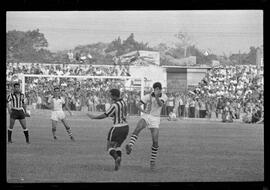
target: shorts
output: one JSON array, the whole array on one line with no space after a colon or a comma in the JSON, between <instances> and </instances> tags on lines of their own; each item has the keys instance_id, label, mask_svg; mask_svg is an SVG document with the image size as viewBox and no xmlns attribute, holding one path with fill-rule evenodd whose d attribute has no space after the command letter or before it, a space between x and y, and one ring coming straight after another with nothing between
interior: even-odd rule
<instances>
[{"instance_id":1,"label":"shorts","mask_svg":"<svg viewBox=\"0 0 270 190\"><path fill-rule=\"evenodd\" d=\"M146 123L148 128L159 128L160 122L160 117L153 116L149 114L144 114L140 117L145 120Z\"/></svg>"},{"instance_id":2,"label":"shorts","mask_svg":"<svg viewBox=\"0 0 270 190\"><path fill-rule=\"evenodd\" d=\"M57 121L65 119L65 115L64 111L52 111L51 116L51 120Z\"/></svg>"},{"instance_id":3,"label":"shorts","mask_svg":"<svg viewBox=\"0 0 270 190\"><path fill-rule=\"evenodd\" d=\"M25 119L25 112L23 110L19 110L11 109L11 111L10 118L15 119Z\"/></svg>"},{"instance_id":4,"label":"shorts","mask_svg":"<svg viewBox=\"0 0 270 190\"><path fill-rule=\"evenodd\" d=\"M109 131L108 135L107 140L111 142L116 142L118 146L121 146L125 139L127 138L129 130L129 126L127 125L119 127L112 127Z\"/></svg>"}]
</instances>

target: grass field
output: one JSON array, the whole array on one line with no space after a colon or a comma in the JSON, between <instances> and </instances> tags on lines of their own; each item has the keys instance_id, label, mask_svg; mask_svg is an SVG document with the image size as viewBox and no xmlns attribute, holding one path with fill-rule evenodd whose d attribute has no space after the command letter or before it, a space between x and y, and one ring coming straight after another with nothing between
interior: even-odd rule
<instances>
[{"instance_id":1,"label":"grass field","mask_svg":"<svg viewBox=\"0 0 270 190\"><path fill-rule=\"evenodd\" d=\"M51 133L51 129L50 112L46 111L32 112L31 118L27 118L27 122L30 133L30 138L31 144L26 144L23 133L18 121L15 124L12 136L14 143L7 145L7 182L11 183L84 182L203 182L208 181L212 182L221 181L264 181L264 160L263 125L254 124L254 125L240 123L238 122L226 124L219 121L199 120L188 120L168 121L163 119L160 126L159 149L157 160L157 170L153 172L149 167L150 152L152 143L150 133L148 129L142 131L131 155L127 155L123 152L121 167L119 171L114 171L114 160L106 153L106 137L111 125L111 119L99 120L90 120L82 113L75 113L74 116L68 117L76 142L71 142L62 124L59 124L57 129L58 141L53 141ZM139 117L129 117L130 129L129 135L133 130ZM127 143L128 139L124 142L124 146Z\"/></svg>"}]
</instances>

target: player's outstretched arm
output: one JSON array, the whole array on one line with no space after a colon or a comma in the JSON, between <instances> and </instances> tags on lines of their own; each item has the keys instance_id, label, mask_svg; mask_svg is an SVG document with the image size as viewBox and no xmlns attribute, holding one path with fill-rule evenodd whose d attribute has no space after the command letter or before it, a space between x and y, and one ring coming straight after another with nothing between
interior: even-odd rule
<instances>
[{"instance_id":1,"label":"player's outstretched arm","mask_svg":"<svg viewBox=\"0 0 270 190\"><path fill-rule=\"evenodd\" d=\"M107 117L104 113L100 115L97 116L87 113L87 116L91 119L103 119Z\"/></svg>"}]
</instances>

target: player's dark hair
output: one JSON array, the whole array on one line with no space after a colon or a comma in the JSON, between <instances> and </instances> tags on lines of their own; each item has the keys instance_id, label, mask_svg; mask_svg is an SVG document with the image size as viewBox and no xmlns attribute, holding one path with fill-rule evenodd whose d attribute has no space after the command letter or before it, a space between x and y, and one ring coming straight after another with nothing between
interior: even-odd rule
<instances>
[{"instance_id":1,"label":"player's dark hair","mask_svg":"<svg viewBox=\"0 0 270 190\"><path fill-rule=\"evenodd\" d=\"M110 92L111 95L116 97L119 98L120 96L120 91L117 89L111 89Z\"/></svg>"},{"instance_id":2,"label":"player's dark hair","mask_svg":"<svg viewBox=\"0 0 270 190\"><path fill-rule=\"evenodd\" d=\"M157 88L162 89L162 86L160 82L155 82L153 85L153 89Z\"/></svg>"},{"instance_id":3,"label":"player's dark hair","mask_svg":"<svg viewBox=\"0 0 270 190\"><path fill-rule=\"evenodd\" d=\"M13 84L13 87L18 86L20 86L20 83L17 82Z\"/></svg>"}]
</instances>

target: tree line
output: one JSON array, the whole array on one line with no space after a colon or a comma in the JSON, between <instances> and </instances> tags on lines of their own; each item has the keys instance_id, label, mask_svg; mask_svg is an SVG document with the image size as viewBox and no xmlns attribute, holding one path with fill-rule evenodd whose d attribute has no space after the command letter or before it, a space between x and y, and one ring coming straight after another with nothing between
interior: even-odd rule
<instances>
[{"instance_id":1,"label":"tree line","mask_svg":"<svg viewBox=\"0 0 270 190\"><path fill-rule=\"evenodd\" d=\"M210 53L206 54L195 46L189 36L185 33L180 32L175 35L175 45L170 46L165 43L161 43L151 48L148 43L140 42L136 41L133 32L124 41L119 37L108 43L101 42L85 45L79 45L70 51L73 53L75 62L80 60L80 56L89 54L92 56L88 63L97 64L112 64L113 57L118 57L126 53L133 51L145 50L148 51L158 51L160 54L161 64L170 64L170 59L179 59L191 56L196 56L196 60L197 64L210 64L212 60L218 60L222 64L230 65L245 64L256 64L256 55L257 47L250 47L250 51L247 53L240 53L232 54L228 56L224 55L220 56ZM69 49L67 50L52 52L47 49L49 44L44 34L39 31L39 28L31 31L20 31L14 30L6 32L6 57L8 62L29 62L52 63L72 63L68 56Z\"/></svg>"}]
</instances>

